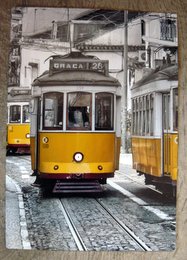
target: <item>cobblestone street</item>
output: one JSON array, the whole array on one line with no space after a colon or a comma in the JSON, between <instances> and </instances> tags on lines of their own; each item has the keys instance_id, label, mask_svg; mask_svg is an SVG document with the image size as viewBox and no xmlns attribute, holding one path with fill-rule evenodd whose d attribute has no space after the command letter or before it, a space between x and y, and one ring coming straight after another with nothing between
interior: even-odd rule
<instances>
[{"instance_id":1,"label":"cobblestone street","mask_svg":"<svg viewBox=\"0 0 187 260\"><path fill-rule=\"evenodd\" d=\"M30 242L30 248L41 249L64 250L80 250L69 226L65 215L62 210L63 204L71 217L73 223L85 246L84 250L99 251L125 251L132 250L141 251L142 249L124 231L108 214L105 209L118 220L126 225L141 242L145 243L147 248L154 251L165 250L175 250L175 203L162 197L162 195L149 189L143 185L144 180L138 176L131 168L130 162L125 167L121 156L120 172L116 172L115 178L109 180L102 193L93 195L53 195L41 198L38 188L31 186L35 179L31 174L29 156L9 156L7 159L7 174L20 188L19 197L22 189L22 195L24 206L26 227L24 240L22 236L22 243L11 243L10 238L7 245L10 249L12 246L20 249L23 245L28 248ZM10 221L8 217L9 204L7 202L7 222ZM120 191L114 188L118 184L123 190ZM128 176L133 178L129 180ZM135 199L136 195L140 197ZM10 232L8 228L6 233Z\"/></svg>"}]
</instances>

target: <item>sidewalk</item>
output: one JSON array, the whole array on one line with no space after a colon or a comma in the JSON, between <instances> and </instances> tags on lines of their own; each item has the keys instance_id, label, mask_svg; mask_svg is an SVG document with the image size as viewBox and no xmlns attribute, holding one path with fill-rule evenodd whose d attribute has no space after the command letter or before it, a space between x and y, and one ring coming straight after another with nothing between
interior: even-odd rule
<instances>
[{"instance_id":1,"label":"sidewalk","mask_svg":"<svg viewBox=\"0 0 187 260\"><path fill-rule=\"evenodd\" d=\"M132 155L130 152L129 154L123 153L125 154L121 153L120 156L120 164L124 164L130 166L132 166Z\"/></svg>"},{"instance_id":2,"label":"sidewalk","mask_svg":"<svg viewBox=\"0 0 187 260\"><path fill-rule=\"evenodd\" d=\"M21 190L15 181L14 181L8 176L6 176L6 192L5 213L6 211L5 218L5 230L6 244L6 248L13 249L31 249L31 247L30 243L28 239L28 234L25 217L25 213L22 194Z\"/></svg>"}]
</instances>

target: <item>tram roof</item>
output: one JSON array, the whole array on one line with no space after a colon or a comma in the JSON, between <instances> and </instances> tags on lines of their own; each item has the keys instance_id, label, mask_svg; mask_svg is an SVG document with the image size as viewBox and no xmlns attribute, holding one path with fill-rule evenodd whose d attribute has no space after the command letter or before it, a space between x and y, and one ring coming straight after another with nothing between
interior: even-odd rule
<instances>
[{"instance_id":1,"label":"tram roof","mask_svg":"<svg viewBox=\"0 0 187 260\"><path fill-rule=\"evenodd\" d=\"M35 79L32 85L35 86L47 86L68 85L80 85L78 84L85 85L99 85L116 86L120 86L120 84L118 80L117 79L110 76L106 76L101 73L96 72L80 71L65 71L57 73L50 75L48 70L42 74L42 75Z\"/></svg>"},{"instance_id":2,"label":"tram roof","mask_svg":"<svg viewBox=\"0 0 187 260\"><path fill-rule=\"evenodd\" d=\"M106 71L90 70L86 66L84 70L84 64L89 63L93 63L102 62L106 63L108 61L101 61L98 57L90 55L85 55L78 51L74 51L64 55L53 55L48 58L52 58L50 68L37 78L34 81L32 85L35 86L55 86L60 85L64 86L71 85L95 85L116 86L120 86L119 81L115 78L109 75L108 74L108 68L104 66L105 70ZM54 63L58 63L59 66L57 70L54 70ZM74 63L75 68L72 67L71 63ZM64 66L67 64L70 66ZM60 65L64 65L61 68ZM81 67L78 66L81 65Z\"/></svg>"},{"instance_id":3,"label":"tram roof","mask_svg":"<svg viewBox=\"0 0 187 260\"><path fill-rule=\"evenodd\" d=\"M56 59L60 58L63 59L73 59L71 60L76 59L74 60L79 59L92 59L99 60L99 58L93 55L85 55L83 54L79 51L73 51L64 55L52 55L48 57L45 61L51 58Z\"/></svg>"},{"instance_id":4,"label":"tram roof","mask_svg":"<svg viewBox=\"0 0 187 260\"><path fill-rule=\"evenodd\" d=\"M140 80L135 83L132 88L133 89L140 87L149 83L152 83L156 81L166 80L169 81L177 81L178 79L178 65L169 65L171 66L164 67L160 67L155 70L150 72L149 74L145 76Z\"/></svg>"}]
</instances>

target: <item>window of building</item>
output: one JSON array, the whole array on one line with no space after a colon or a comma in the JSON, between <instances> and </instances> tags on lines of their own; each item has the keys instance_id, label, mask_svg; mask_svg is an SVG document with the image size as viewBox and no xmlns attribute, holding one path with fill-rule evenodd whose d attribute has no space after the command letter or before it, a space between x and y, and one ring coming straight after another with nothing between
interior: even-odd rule
<instances>
[{"instance_id":1,"label":"window of building","mask_svg":"<svg viewBox=\"0 0 187 260\"><path fill-rule=\"evenodd\" d=\"M38 77L38 64L33 62L29 62L28 66L29 65L31 69L31 82L34 82L32 81Z\"/></svg>"},{"instance_id":2,"label":"window of building","mask_svg":"<svg viewBox=\"0 0 187 260\"><path fill-rule=\"evenodd\" d=\"M57 129L62 129L63 125L63 93L59 93L55 92L56 93L48 93L44 94L43 113L43 129L54 129L59 130Z\"/></svg>"},{"instance_id":3,"label":"window of building","mask_svg":"<svg viewBox=\"0 0 187 260\"><path fill-rule=\"evenodd\" d=\"M83 23L77 24L79 23L75 24L74 25L74 41L76 42L88 39L96 33L103 25L101 22L101 24L97 23L94 23L90 24L92 23L85 24L87 23Z\"/></svg>"},{"instance_id":4,"label":"window of building","mask_svg":"<svg viewBox=\"0 0 187 260\"><path fill-rule=\"evenodd\" d=\"M76 92L72 93L68 93L67 100L67 107L68 105L67 112L67 129L72 130L91 130L92 114L92 94L83 92Z\"/></svg>"},{"instance_id":5,"label":"window of building","mask_svg":"<svg viewBox=\"0 0 187 260\"><path fill-rule=\"evenodd\" d=\"M143 20L141 20L141 36L145 36L145 21ZM142 44L145 43L145 42L142 38Z\"/></svg>"},{"instance_id":6,"label":"window of building","mask_svg":"<svg viewBox=\"0 0 187 260\"><path fill-rule=\"evenodd\" d=\"M114 95L110 93L97 93L95 96L95 130L113 130L114 128Z\"/></svg>"},{"instance_id":7,"label":"window of building","mask_svg":"<svg viewBox=\"0 0 187 260\"><path fill-rule=\"evenodd\" d=\"M160 21L161 39L162 40L174 41L176 37L176 21L171 19L163 19Z\"/></svg>"},{"instance_id":8,"label":"window of building","mask_svg":"<svg viewBox=\"0 0 187 260\"><path fill-rule=\"evenodd\" d=\"M21 106L19 105L14 105L10 106L10 115L9 122L12 123L21 123Z\"/></svg>"},{"instance_id":9,"label":"window of building","mask_svg":"<svg viewBox=\"0 0 187 260\"><path fill-rule=\"evenodd\" d=\"M59 39L64 42L68 42L69 40L69 33L68 24L61 24L63 25L58 25L57 33L57 37L55 38Z\"/></svg>"}]
</instances>

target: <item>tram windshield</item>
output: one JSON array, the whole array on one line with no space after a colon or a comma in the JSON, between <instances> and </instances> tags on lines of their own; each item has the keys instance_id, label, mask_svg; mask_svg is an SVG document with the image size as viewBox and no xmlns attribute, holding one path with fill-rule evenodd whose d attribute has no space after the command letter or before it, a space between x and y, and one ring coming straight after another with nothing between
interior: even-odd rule
<instances>
[{"instance_id":1,"label":"tram windshield","mask_svg":"<svg viewBox=\"0 0 187 260\"><path fill-rule=\"evenodd\" d=\"M9 122L12 123L20 123L21 121L21 106L19 105L13 105L11 106L10 107L10 111Z\"/></svg>"},{"instance_id":2,"label":"tram windshield","mask_svg":"<svg viewBox=\"0 0 187 260\"><path fill-rule=\"evenodd\" d=\"M114 112L114 95L110 93L97 93L95 99L95 130L113 130Z\"/></svg>"},{"instance_id":3,"label":"tram windshield","mask_svg":"<svg viewBox=\"0 0 187 260\"><path fill-rule=\"evenodd\" d=\"M76 92L72 93L69 93L67 97L68 97L68 106L67 113L68 111L67 119L68 117L67 124L67 129L76 130L78 129L89 130L91 129L91 108L92 94L83 92Z\"/></svg>"},{"instance_id":4,"label":"tram windshield","mask_svg":"<svg viewBox=\"0 0 187 260\"><path fill-rule=\"evenodd\" d=\"M44 94L44 109L43 116L44 114L43 121L43 128L46 129L62 129L63 123L63 94L61 93L48 93Z\"/></svg>"},{"instance_id":5,"label":"tram windshield","mask_svg":"<svg viewBox=\"0 0 187 260\"><path fill-rule=\"evenodd\" d=\"M66 126L63 127L63 109L64 104L63 100L66 96L62 93L53 92L49 93L45 93L43 97L43 130L61 130L65 128L67 130L83 130L87 131L92 130L92 125L94 124L93 130L100 131L109 131L114 130L114 94L110 93L97 93L93 96L95 96L94 107L92 107L92 100L93 94L86 92L75 92L67 93L66 119L64 117L64 122L66 122ZM92 116L92 110L96 112Z\"/></svg>"},{"instance_id":6,"label":"tram windshield","mask_svg":"<svg viewBox=\"0 0 187 260\"><path fill-rule=\"evenodd\" d=\"M23 120L22 118L23 122L24 123L29 123L30 122L29 109L29 105L24 105L23 108L23 113L22 111L23 115Z\"/></svg>"}]
</instances>

